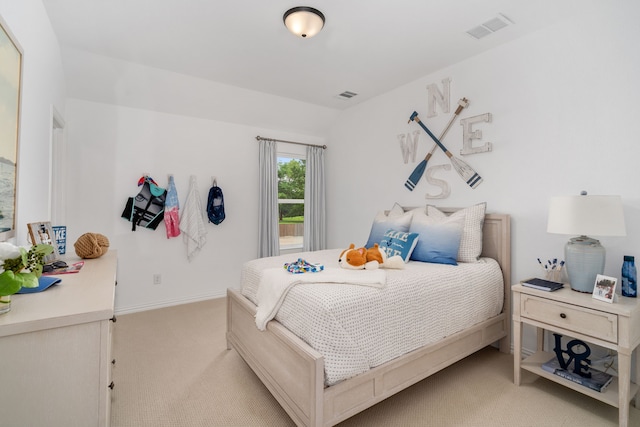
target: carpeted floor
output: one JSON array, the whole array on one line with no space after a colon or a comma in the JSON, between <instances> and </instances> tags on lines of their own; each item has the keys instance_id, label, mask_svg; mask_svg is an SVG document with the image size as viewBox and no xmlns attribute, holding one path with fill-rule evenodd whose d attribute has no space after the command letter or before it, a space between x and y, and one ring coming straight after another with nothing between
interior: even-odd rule
<instances>
[{"instance_id":1,"label":"carpeted floor","mask_svg":"<svg viewBox=\"0 0 640 427\"><path fill-rule=\"evenodd\" d=\"M202 302L119 316L114 331L114 355L117 361L113 373L115 387L112 393L111 426L118 427L290 426L294 423L235 351L226 349L226 299L217 299ZM450 426L489 427L498 426L601 427L618 425L618 409L526 372L523 386L513 386L513 358L492 348L487 348L363 412L341 423L340 427L367 426ZM640 410L632 407L629 426L640 426Z\"/></svg>"}]
</instances>

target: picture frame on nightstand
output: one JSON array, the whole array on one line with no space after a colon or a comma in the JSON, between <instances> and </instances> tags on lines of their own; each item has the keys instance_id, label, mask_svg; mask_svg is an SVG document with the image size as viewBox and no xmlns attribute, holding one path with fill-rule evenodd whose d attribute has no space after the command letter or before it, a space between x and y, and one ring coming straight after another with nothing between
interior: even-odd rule
<instances>
[{"instance_id":1,"label":"picture frame on nightstand","mask_svg":"<svg viewBox=\"0 0 640 427\"><path fill-rule=\"evenodd\" d=\"M617 284L617 278L607 276L598 274L596 277L593 293L593 298L599 300L611 303L614 301L615 291Z\"/></svg>"}]
</instances>

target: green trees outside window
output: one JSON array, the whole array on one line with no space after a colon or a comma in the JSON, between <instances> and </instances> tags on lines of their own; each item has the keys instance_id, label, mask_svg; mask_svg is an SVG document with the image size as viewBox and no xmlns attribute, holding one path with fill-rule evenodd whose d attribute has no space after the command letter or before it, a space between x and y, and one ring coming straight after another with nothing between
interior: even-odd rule
<instances>
[{"instance_id":1,"label":"green trees outside window","mask_svg":"<svg viewBox=\"0 0 640 427\"><path fill-rule=\"evenodd\" d=\"M280 246L281 249L301 248L303 244L304 224L304 196L305 184L306 162L304 159L289 157L278 157L278 183Z\"/></svg>"}]
</instances>

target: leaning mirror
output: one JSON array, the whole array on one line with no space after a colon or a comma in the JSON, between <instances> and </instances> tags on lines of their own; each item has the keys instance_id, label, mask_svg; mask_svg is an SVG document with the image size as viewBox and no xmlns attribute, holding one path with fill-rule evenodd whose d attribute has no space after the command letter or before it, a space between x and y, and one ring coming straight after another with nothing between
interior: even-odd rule
<instances>
[{"instance_id":1,"label":"leaning mirror","mask_svg":"<svg viewBox=\"0 0 640 427\"><path fill-rule=\"evenodd\" d=\"M0 242L15 236L16 225L17 177L18 151L19 137L22 58L23 52L4 21L0 16Z\"/></svg>"}]
</instances>

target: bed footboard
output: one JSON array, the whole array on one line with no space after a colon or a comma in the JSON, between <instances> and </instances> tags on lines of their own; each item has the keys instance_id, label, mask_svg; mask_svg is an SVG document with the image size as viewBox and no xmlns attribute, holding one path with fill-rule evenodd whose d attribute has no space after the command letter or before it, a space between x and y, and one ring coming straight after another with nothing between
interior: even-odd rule
<instances>
[{"instance_id":1,"label":"bed footboard","mask_svg":"<svg viewBox=\"0 0 640 427\"><path fill-rule=\"evenodd\" d=\"M268 323L266 331L258 330L255 323L255 307L236 290L227 289L227 348L235 348L297 425L322 426L322 415L324 380L324 360L321 354L311 348L279 323L274 321Z\"/></svg>"},{"instance_id":2,"label":"bed footboard","mask_svg":"<svg viewBox=\"0 0 640 427\"><path fill-rule=\"evenodd\" d=\"M333 426L420 381L430 376L506 336L509 320L505 313L497 316L430 345L423 347L399 357L359 375L324 389L324 418L323 423L325 427Z\"/></svg>"},{"instance_id":3,"label":"bed footboard","mask_svg":"<svg viewBox=\"0 0 640 427\"><path fill-rule=\"evenodd\" d=\"M227 348L235 348L297 425L315 427L327 427L332 426L368 408L419 381L447 367L482 348L508 336L509 318L505 313L448 337L441 341L414 351L357 376L327 388L324 387L324 361L322 356L276 321L268 322L266 331L259 331L255 325L255 306L235 290L229 288L227 311Z\"/></svg>"}]
</instances>

